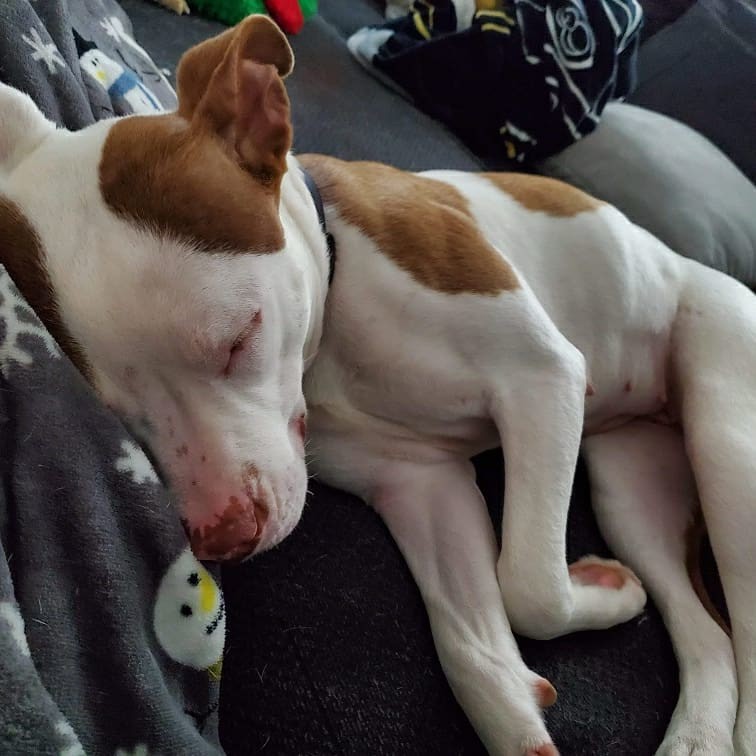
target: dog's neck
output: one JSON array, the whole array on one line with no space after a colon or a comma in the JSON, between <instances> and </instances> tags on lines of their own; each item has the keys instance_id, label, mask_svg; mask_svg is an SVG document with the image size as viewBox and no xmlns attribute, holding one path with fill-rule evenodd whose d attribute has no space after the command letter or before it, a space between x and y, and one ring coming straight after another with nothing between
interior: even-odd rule
<instances>
[{"instance_id":1,"label":"dog's neck","mask_svg":"<svg viewBox=\"0 0 756 756\"><path fill-rule=\"evenodd\" d=\"M307 370L316 356L322 333L322 328L329 285L330 260L327 242L321 226L314 200L304 178L301 167L293 155L288 156L288 170L282 181L281 190L280 213L287 240L300 242L292 244L292 249L298 249L299 261L311 308L304 352L304 369Z\"/></svg>"}]
</instances>

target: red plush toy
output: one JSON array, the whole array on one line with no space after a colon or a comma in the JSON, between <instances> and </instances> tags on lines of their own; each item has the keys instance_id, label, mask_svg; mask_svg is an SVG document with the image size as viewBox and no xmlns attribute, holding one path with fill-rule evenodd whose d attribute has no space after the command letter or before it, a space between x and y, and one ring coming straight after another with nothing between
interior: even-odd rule
<instances>
[{"instance_id":1,"label":"red plush toy","mask_svg":"<svg viewBox=\"0 0 756 756\"><path fill-rule=\"evenodd\" d=\"M285 33L292 34L299 32L304 23L304 16L298 0L264 0L266 8L271 16Z\"/></svg>"},{"instance_id":2,"label":"red plush toy","mask_svg":"<svg viewBox=\"0 0 756 756\"><path fill-rule=\"evenodd\" d=\"M192 9L230 25L235 25L251 14L262 14L266 13L271 16L283 31L288 34L295 34L300 31L305 20L317 13L318 4L315 0L190 0ZM157 0L163 4L173 8L178 3L185 3L185 0ZM4 0L0 0L1 7Z\"/></svg>"}]
</instances>

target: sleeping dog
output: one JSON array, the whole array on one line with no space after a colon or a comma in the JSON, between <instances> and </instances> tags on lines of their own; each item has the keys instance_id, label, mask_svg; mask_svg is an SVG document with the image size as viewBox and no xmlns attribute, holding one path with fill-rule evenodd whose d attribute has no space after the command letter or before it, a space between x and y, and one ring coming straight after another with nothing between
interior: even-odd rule
<instances>
[{"instance_id":1,"label":"sleeping dog","mask_svg":"<svg viewBox=\"0 0 756 756\"><path fill-rule=\"evenodd\" d=\"M55 130L27 97L7 88L0 89L0 261L92 386L149 447L177 496L194 550L203 559L238 560L278 543L298 522L307 489L304 441L307 424L316 450L313 466L323 480L361 496L382 515L409 564L427 605L437 650L455 694L492 755L556 754L540 712L556 695L550 683L524 666L511 631L538 638L612 626L638 615L647 600L639 575L663 612L681 667L681 695L660 754L756 754L756 568L751 554L756 528L756 468L751 438L756 414L756 298L731 278L678 256L613 208L557 181L515 174L405 173L383 165L292 154L289 106L283 82L294 62L287 41L267 18L253 17L186 53L178 73L178 112L105 121L77 133ZM565 525L576 460L582 445L592 479L594 507L606 541L631 567L590 556L566 565ZM699 503L714 547L731 615L732 641L699 603L685 571L685 534ZM507 462L501 551L469 462L471 455L500 444ZM321 200L337 252L334 280L329 284L329 251L318 210Z\"/></svg>"}]
</instances>

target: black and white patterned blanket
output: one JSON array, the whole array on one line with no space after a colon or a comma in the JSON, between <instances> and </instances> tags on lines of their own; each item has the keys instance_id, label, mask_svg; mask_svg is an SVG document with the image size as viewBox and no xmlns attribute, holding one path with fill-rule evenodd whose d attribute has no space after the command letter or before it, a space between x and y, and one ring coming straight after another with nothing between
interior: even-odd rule
<instances>
[{"instance_id":1,"label":"black and white patterned blanket","mask_svg":"<svg viewBox=\"0 0 756 756\"><path fill-rule=\"evenodd\" d=\"M225 604L216 580L191 554L178 514L144 454L117 419L99 401L22 298L4 267L0 269L0 754L116 755L218 753L217 716L220 667L225 631ZM175 105L174 91L133 37L128 20L113 0L3 0L0 6L0 80L29 93L52 120L73 129L114 114L154 112Z\"/></svg>"},{"instance_id":2,"label":"black and white patterned blanket","mask_svg":"<svg viewBox=\"0 0 756 756\"><path fill-rule=\"evenodd\" d=\"M466 144L490 163L536 159L554 154L595 129L607 102L627 97L635 84L635 64L643 13L637 0L506 0L476 3L472 0L415 0L409 14L380 26L361 29L349 39L350 50L372 73L398 87L420 108L449 126Z\"/></svg>"}]
</instances>

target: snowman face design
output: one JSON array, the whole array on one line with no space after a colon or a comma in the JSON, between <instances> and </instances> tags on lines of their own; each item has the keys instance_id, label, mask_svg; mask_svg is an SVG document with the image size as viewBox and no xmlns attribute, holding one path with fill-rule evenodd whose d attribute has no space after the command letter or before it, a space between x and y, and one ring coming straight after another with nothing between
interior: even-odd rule
<instances>
[{"instance_id":1,"label":"snowman face design","mask_svg":"<svg viewBox=\"0 0 756 756\"><path fill-rule=\"evenodd\" d=\"M159 643L171 659L179 663L201 670L211 667L221 659L225 640L225 606L222 594L214 579L187 548L170 567L163 578L158 589L154 609L154 630Z\"/></svg>"},{"instance_id":2,"label":"snowman face design","mask_svg":"<svg viewBox=\"0 0 756 756\"><path fill-rule=\"evenodd\" d=\"M124 68L97 49L93 49L84 53L80 58L80 67L94 78L106 89L124 72Z\"/></svg>"}]
</instances>

